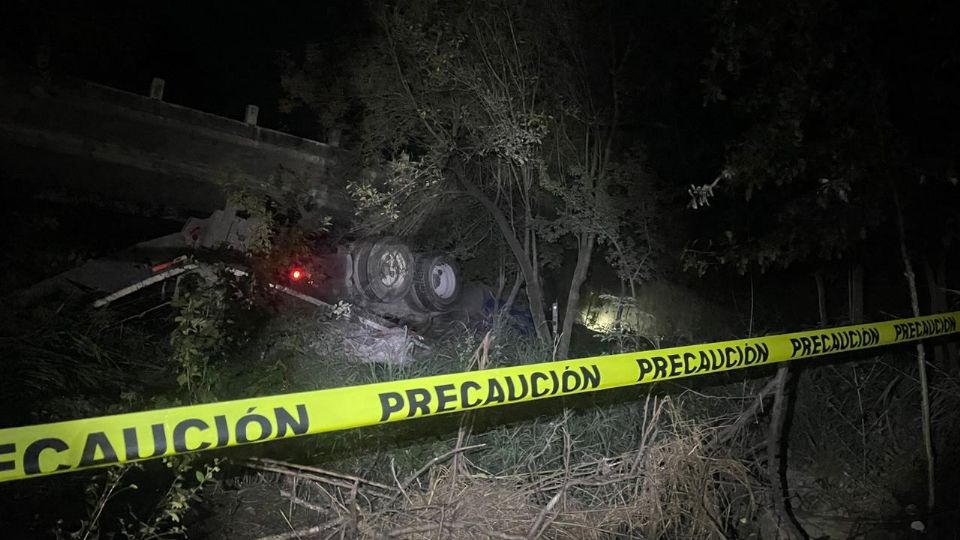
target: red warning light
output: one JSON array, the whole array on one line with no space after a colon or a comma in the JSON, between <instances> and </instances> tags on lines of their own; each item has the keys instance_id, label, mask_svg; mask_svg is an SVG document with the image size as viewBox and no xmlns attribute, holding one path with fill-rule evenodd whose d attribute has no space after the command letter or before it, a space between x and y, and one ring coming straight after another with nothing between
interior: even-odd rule
<instances>
[{"instance_id":1,"label":"red warning light","mask_svg":"<svg viewBox=\"0 0 960 540\"><path fill-rule=\"evenodd\" d=\"M306 274L301 268L292 268L289 274L290 278L294 281L298 281L302 279Z\"/></svg>"}]
</instances>

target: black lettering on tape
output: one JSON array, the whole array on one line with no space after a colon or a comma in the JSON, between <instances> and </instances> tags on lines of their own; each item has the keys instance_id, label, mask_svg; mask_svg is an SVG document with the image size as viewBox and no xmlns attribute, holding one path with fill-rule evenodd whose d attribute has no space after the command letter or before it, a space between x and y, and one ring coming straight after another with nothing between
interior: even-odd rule
<instances>
[{"instance_id":1,"label":"black lettering on tape","mask_svg":"<svg viewBox=\"0 0 960 540\"><path fill-rule=\"evenodd\" d=\"M636 361L640 373L637 379L637 382L642 382L645 376L653 370L653 366L651 361L647 358L637 358Z\"/></svg>"},{"instance_id":2,"label":"black lettering on tape","mask_svg":"<svg viewBox=\"0 0 960 540\"><path fill-rule=\"evenodd\" d=\"M660 379L666 377L667 361L664 357L656 356L652 358L655 367L654 372L654 379Z\"/></svg>"},{"instance_id":3,"label":"black lettering on tape","mask_svg":"<svg viewBox=\"0 0 960 540\"><path fill-rule=\"evenodd\" d=\"M697 370L697 373L710 371L710 358L706 351L701 350L699 353L699 360L700 364Z\"/></svg>"},{"instance_id":4,"label":"black lettering on tape","mask_svg":"<svg viewBox=\"0 0 960 540\"><path fill-rule=\"evenodd\" d=\"M668 358L670 365L670 377L675 377L680 374L682 367L681 360L681 356L678 354L669 354Z\"/></svg>"},{"instance_id":5,"label":"black lettering on tape","mask_svg":"<svg viewBox=\"0 0 960 540\"><path fill-rule=\"evenodd\" d=\"M837 347L840 351L845 351L849 349L849 344L850 340L849 336L841 332L842 333L834 333L833 336L834 342Z\"/></svg>"},{"instance_id":6,"label":"black lettering on tape","mask_svg":"<svg viewBox=\"0 0 960 540\"><path fill-rule=\"evenodd\" d=\"M418 410L422 416L430 414L429 407L431 400L430 392L426 389L422 388L415 388L406 390L406 394L408 405L408 411L407 418L413 418Z\"/></svg>"},{"instance_id":7,"label":"black lettering on tape","mask_svg":"<svg viewBox=\"0 0 960 540\"><path fill-rule=\"evenodd\" d=\"M216 415L214 418L214 423L217 435L216 447L223 447L229 445L230 433L229 425L225 416L226 415ZM281 426L281 430L285 429L285 426Z\"/></svg>"},{"instance_id":8,"label":"black lettering on tape","mask_svg":"<svg viewBox=\"0 0 960 540\"><path fill-rule=\"evenodd\" d=\"M173 441L174 451L178 453L183 453L203 450L211 446L211 443L204 441L194 448L187 448L186 441L186 434L188 430L193 429L201 432L209 429L209 425L203 420L194 418L181 421L173 428ZM238 421L237 430L237 438L239 443L241 434L239 422ZM243 435L246 439L245 429Z\"/></svg>"},{"instance_id":9,"label":"black lettering on tape","mask_svg":"<svg viewBox=\"0 0 960 540\"><path fill-rule=\"evenodd\" d=\"M556 394L560 389L560 383L557 375L555 370L551 369L549 373L552 381L553 387L550 393L551 396Z\"/></svg>"},{"instance_id":10,"label":"black lettering on tape","mask_svg":"<svg viewBox=\"0 0 960 540\"><path fill-rule=\"evenodd\" d=\"M465 409L479 406L482 402L481 398L476 398L475 401L470 401L469 396L469 390L479 390L483 387L478 383L474 381L466 381L461 386L460 393L461 407Z\"/></svg>"},{"instance_id":11,"label":"black lettering on tape","mask_svg":"<svg viewBox=\"0 0 960 540\"><path fill-rule=\"evenodd\" d=\"M504 403L506 399L504 389L496 379L491 378L487 380L488 390L488 394L487 398L484 402L484 405L495 403Z\"/></svg>"},{"instance_id":12,"label":"black lettering on tape","mask_svg":"<svg viewBox=\"0 0 960 540\"><path fill-rule=\"evenodd\" d=\"M115 450L104 432L94 432L88 434L82 452L79 468L104 465L114 463L118 463L118 459ZM98 451L102 455L101 459L96 457Z\"/></svg>"},{"instance_id":13,"label":"black lettering on tape","mask_svg":"<svg viewBox=\"0 0 960 540\"><path fill-rule=\"evenodd\" d=\"M508 401L513 402L523 399L529 391L528 383L525 374L519 374L515 377L521 382L520 391L517 392L513 381L514 377L507 377L506 381L507 387Z\"/></svg>"},{"instance_id":14,"label":"black lettering on tape","mask_svg":"<svg viewBox=\"0 0 960 540\"><path fill-rule=\"evenodd\" d=\"M310 425L307 410L305 404L296 404L297 415L296 419L282 407L273 408L277 424L277 433L276 438L282 438L286 436L287 428L290 428L294 436L306 434L309 430Z\"/></svg>"},{"instance_id":15,"label":"black lettering on tape","mask_svg":"<svg viewBox=\"0 0 960 540\"><path fill-rule=\"evenodd\" d=\"M711 359L711 367L712 371L718 371L723 369L724 363L724 359L723 355L722 350L718 349L710 349Z\"/></svg>"},{"instance_id":16,"label":"black lettering on tape","mask_svg":"<svg viewBox=\"0 0 960 540\"><path fill-rule=\"evenodd\" d=\"M148 455L141 455L140 450L139 439L137 431L135 427L125 428L122 431L123 435L126 461L131 461L162 456L167 452L167 442L164 424L153 424L151 428L153 439L153 445L154 449L152 453Z\"/></svg>"},{"instance_id":17,"label":"black lettering on tape","mask_svg":"<svg viewBox=\"0 0 960 540\"><path fill-rule=\"evenodd\" d=\"M561 376L562 392L567 393L574 392L580 388L581 382L580 375L575 371L570 369L570 367L565 367L563 374Z\"/></svg>"},{"instance_id":18,"label":"black lettering on tape","mask_svg":"<svg viewBox=\"0 0 960 540\"><path fill-rule=\"evenodd\" d=\"M269 438L273 431L273 427L269 419L262 415L254 412L255 407L251 407L246 414L238 419L235 428L235 439L238 444L260 441ZM250 423L259 425L259 433L256 438L250 438L249 433ZM176 431L173 438L176 444ZM207 427L204 422L203 429ZM210 443L202 443L208 446ZM207 447L202 445L201 449Z\"/></svg>"},{"instance_id":19,"label":"black lettering on tape","mask_svg":"<svg viewBox=\"0 0 960 540\"><path fill-rule=\"evenodd\" d=\"M697 358L695 354L688 352L683 353L684 375L689 375L695 373L691 366L691 362L696 360Z\"/></svg>"},{"instance_id":20,"label":"black lettering on tape","mask_svg":"<svg viewBox=\"0 0 960 540\"><path fill-rule=\"evenodd\" d=\"M758 358L757 363L766 363L769 358L769 345L765 343L757 343Z\"/></svg>"},{"instance_id":21,"label":"black lettering on tape","mask_svg":"<svg viewBox=\"0 0 960 540\"><path fill-rule=\"evenodd\" d=\"M801 349L801 341L797 338L790 338L790 342L792 347L791 358L796 358L797 354Z\"/></svg>"},{"instance_id":22,"label":"black lettering on tape","mask_svg":"<svg viewBox=\"0 0 960 540\"><path fill-rule=\"evenodd\" d=\"M60 439L56 438L44 438L35 441L25 448L23 460L23 467L25 475L33 475L42 473L39 462L40 457L44 450L52 450L57 453L61 453L69 449L67 443ZM57 466L55 471L68 470L70 466L62 463Z\"/></svg>"},{"instance_id":23,"label":"black lettering on tape","mask_svg":"<svg viewBox=\"0 0 960 540\"><path fill-rule=\"evenodd\" d=\"M454 384L443 384L435 387L437 395L437 413L455 410L455 407L448 406L457 401L455 389L456 388Z\"/></svg>"},{"instance_id":24,"label":"black lettering on tape","mask_svg":"<svg viewBox=\"0 0 960 540\"><path fill-rule=\"evenodd\" d=\"M403 396L397 392L385 392L379 394L382 413L379 422L386 422L390 417L394 413L402 411L405 407L405 402Z\"/></svg>"},{"instance_id":25,"label":"black lettering on tape","mask_svg":"<svg viewBox=\"0 0 960 540\"><path fill-rule=\"evenodd\" d=\"M14 454L16 450L16 445L13 443L8 443L4 444L0 444L0 456L5 455ZM15 460L9 460L7 461L0 461L0 472L4 471L15 470Z\"/></svg>"},{"instance_id":26,"label":"black lettering on tape","mask_svg":"<svg viewBox=\"0 0 960 540\"><path fill-rule=\"evenodd\" d=\"M541 372L534 372L531 376L531 394L533 398L538 398L546 395L549 392L546 390L542 391L542 392L538 390L538 380L548 380L549 378L547 375Z\"/></svg>"},{"instance_id":27,"label":"black lettering on tape","mask_svg":"<svg viewBox=\"0 0 960 540\"><path fill-rule=\"evenodd\" d=\"M599 368L595 364L590 366L590 368L583 366L580 369L583 382L582 389L594 389L599 387L601 379Z\"/></svg>"},{"instance_id":28,"label":"black lettering on tape","mask_svg":"<svg viewBox=\"0 0 960 540\"><path fill-rule=\"evenodd\" d=\"M737 351L737 349L732 347L726 347L723 352L724 352L725 362L725 367L730 368L736 367L736 363L734 360L732 363L731 359Z\"/></svg>"}]
</instances>

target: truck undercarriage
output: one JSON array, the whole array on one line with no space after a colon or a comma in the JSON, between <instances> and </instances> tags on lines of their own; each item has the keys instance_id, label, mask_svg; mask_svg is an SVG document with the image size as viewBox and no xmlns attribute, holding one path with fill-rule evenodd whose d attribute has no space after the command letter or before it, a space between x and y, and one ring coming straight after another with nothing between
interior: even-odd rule
<instances>
[{"instance_id":1,"label":"truck undercarriage","mask_svg":"<svg viewBox=\"0 0 960 540\"><path fill-rule=\"evenodd\" d=\"M399 334L404 337L399 361L406 361L416 347L426 347L417 332L427 330L436 319L457 319L476 309L461 302L462 280L458 267L451 257L442 253L417 253L403 240L392 237L378 237L339 243L322 253L317 250L299 256L285 268L275 269L267 286L285 295L332 312L347 313L350 320L368 331L364 341L394 342ZM249 247L260 224L256 218L247 217L236 207L229 205L206 218L190 218L179 232L142 242L109 257L94 259L15 294L12 300L24 306L55 293L64 293L96 308L102 308L130 295L155 287L175 294L183 276L190 273L209 274L212 268L219 267L235 275L246 276L254 273ZM373 361L389 361L384 354L368 354Z\"/></svg>"}]
</instances>

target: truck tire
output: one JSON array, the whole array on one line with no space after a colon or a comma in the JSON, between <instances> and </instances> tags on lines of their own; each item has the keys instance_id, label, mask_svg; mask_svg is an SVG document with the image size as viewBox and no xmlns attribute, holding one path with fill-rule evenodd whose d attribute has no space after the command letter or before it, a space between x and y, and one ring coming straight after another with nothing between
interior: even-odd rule
<instances>
[{"instance_id":1,"label":"truck tire","mask_svg":"<svg viewBox=\"0 0 960 540\"><path fill-rule=\"evenodd\" d=\"M367 291L369 283L367 276L366 266L372 242L365 240L354 243L349 251L351 258L351 265L352 269L351 276L351 282L353 290L353 295L357 298L366 298L368 293Z\"/></svg>"},{"instance_id":2,"label":"truck tire","mask_svg":"<svg viewBox=\"0 0 960 540\"><path fill-rule=\"evenodd\" d=\"M410 289L414 259L410 249L403 243L394 238L387 237L374 241L364 241L358 244L354 251L354 285L367 299L378 302L389 303L404 297Z\"/></svg>"},{"instance_id":3,"label":"truck tire","mask_svg":"<svg viewBox=\"0 0 960 540\"><path fill-rule=\"evenodd\" d=\"M458 299L461 291L461 280L458 267L451 257L444 254L429 254L418 256L414 268L412 284L408 297L412 306L426 311L437 312L447 311Z\"/></svg>"}]
</instances>

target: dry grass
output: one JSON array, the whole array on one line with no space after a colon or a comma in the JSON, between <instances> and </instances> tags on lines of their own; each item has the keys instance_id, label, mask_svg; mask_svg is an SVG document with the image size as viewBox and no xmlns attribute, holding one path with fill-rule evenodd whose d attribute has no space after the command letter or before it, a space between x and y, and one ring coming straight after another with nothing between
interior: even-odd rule
<instances>
[{"instance_id":1,"label":"dry grass","mask_svg":"<svg viewBox=\"0 0 960 540\"><path fill-rule=\"evenodd\" d=\"M752 518L754 503L747 471L738 461L706 455L707 432L695 422L682 420L676 407L668 399L654 404L641 446L628 452L567 465L557 469L509 474L489 474L466 459L452 460L484 445L455 447L401 481L395 470L393 487L350 475L276 462L265 468L262 462L250 465L272 475L279 472L285 494L294 503L318 513L317 523L323 523L321 538L404 538L521 539L544 538L571 539L640 538L726 538L739 517ZM751 515L731 515L734 508ZM309 533L321 533L315 526ZM574 440L565 436L568 446Z\"/></svg>"}]
</instances>

